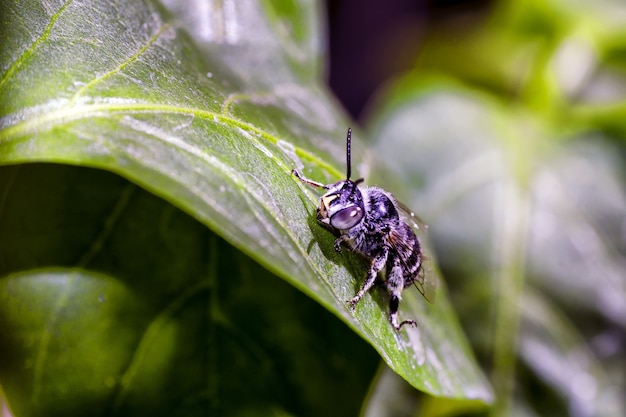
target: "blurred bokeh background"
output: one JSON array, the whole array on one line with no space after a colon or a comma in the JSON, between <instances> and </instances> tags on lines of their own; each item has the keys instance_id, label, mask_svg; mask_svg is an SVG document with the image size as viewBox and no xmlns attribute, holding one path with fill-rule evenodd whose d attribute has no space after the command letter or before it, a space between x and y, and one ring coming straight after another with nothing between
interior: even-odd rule
<instances>
[{"instance_id":1,"label":"blurred bokeh background","mask_svg":"<svg viewBox=\"0 0 626 417\"><path fill-rule=\"evenodd\" d=\"M328 84L351 115L360 121L366 117L363 113L373 94L392 78L414 69L429 40L435 38L442 32L458 37L459 42L465 36L480 27L488 17L493 8L493 0L397 0L390 2L381 1L329 0L326 2L328 22Z\"/></svg>"},{"instance_id":2,"label":"blurred bokeh background","mask_svg":"<svg viewBox=\"0 0 626 417\"><path fill-rule=\"evenodd\" d=\"M391 168L389 177L378 179L386 184L409 182L414 189L395 191L429 224L440 264L463 325L497 393L495 415L528 415L617 416L626 414L626 186L626 3L619 1L419 0L377 1L328 1L328 83L350 114L364 127L382 164Z\"/></svg>"}]
</instances>

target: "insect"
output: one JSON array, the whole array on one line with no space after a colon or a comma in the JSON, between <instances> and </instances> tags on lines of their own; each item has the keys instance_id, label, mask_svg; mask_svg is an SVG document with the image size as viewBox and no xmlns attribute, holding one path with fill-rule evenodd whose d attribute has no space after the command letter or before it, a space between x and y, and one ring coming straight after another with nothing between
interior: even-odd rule
<instances>
[{"instance_id":1,"label":"insect","mask_svg":"<svg viewBox=\"0 0 626 417\"><path fill-rule=\"evenodd\" d=\"M405 325L416 326L415 320L398 321L398 311L403 289L413 283L426 299L430 298L424 291L430 289L429 284L425 285L422 267L423 256L421 242L411 227L400 217L400 210L405 210L390 193L376 187L357 187L364 179L351 180L351 129L347 129L346 150L347 170L346 179L333 184L326 185L306 178L294 169L291 174L304 183L327 190L321 197L316 213L317 221L336 236L334 248L337 252L341 252L343 244L350 250L359 254L370 262L368 273L360 289L353 298L347 301L352 309L381 277L380 281L389 293L389 319L392 326L398 331Z\"/></svg>"}]
</instances>

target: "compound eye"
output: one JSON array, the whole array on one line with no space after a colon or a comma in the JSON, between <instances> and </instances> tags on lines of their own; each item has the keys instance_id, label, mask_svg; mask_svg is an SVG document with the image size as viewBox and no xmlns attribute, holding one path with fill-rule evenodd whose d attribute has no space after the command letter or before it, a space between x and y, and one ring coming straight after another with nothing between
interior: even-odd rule
<instances>
[{"instance_id":1,"label":"compound eye","mask_svg":"<svg viewBox=\"0 0 626 417\"><path fill-rule=\"evenodd\" d=\"M352 206L340 210L331 217L330 222L331 226L337 229L341 230L345 230L349 229L353 227L360 222L363 216L363 211L360 207L356 206Z\"/></svg>"}]
</instances>

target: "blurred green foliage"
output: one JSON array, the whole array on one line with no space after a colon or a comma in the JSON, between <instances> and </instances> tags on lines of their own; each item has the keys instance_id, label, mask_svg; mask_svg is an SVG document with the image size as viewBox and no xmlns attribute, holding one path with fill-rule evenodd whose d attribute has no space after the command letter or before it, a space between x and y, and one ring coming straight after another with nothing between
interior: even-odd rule
<instances>
[{"instance_id":1,"label":"blurred green foliage","mask_svg":"<svg viewBox=\"0 0 626 417\"><path fill-rule=\"evenodd\" d=\"M474 20L451 19L432 31L417 57L415 67L382 90L369 111L369 127L378 155L392 167L392 174L381 181L415 185L401 195L429 224L440 265L452 291L453 303L497 394L491 415L522 415L620 416L626 413L626 247L626 55L626 5L617 1L495 1L489 12ZM432 415L450 414L433 405L430 400Z\"/></svg>"}]
</instances>

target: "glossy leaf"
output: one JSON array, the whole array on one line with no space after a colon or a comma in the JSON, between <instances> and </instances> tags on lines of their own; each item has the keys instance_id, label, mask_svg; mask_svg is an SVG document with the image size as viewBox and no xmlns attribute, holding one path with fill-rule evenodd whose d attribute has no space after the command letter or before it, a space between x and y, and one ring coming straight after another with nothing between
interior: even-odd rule
<instances>
[{"instance_id":1,"label":"glossy leaf","mask_svg":"<svg viewBox=\"0 0 626 417\"><path fill-rule=\"evenodd\" d=\"M3 235L1 250L3 277L0 282L0 378L14 415L199 415L213 414L257 415L268 410L299 415L356 414L377 364L375 351L322 307L242 254L185 213L120 177L98 170L43 163L0 168L3 190L9 190L0 225Z\"/></svg>"},{"instance_id":2,"label":"glossy leaf","mask_svg":"<svg viewBox=\"0 0 626 417\"><path fill-rule=\"evenodd\" d=\"M1 13L7 41L2 51L0 158L1 165L48 162L94 167L116 173L186 211L264 267L283 278L335 314L375 348L389 366L418 388L439 396L490 399L490 391L472 357L451 308L442 282L435 305L428 305L417 292L407 292L401 315L417 319L419 328L396 334L387 322L385 294L375 290L352 312L345 302L358 288L366 269L358 257L334 253L332 236L318 226L312 215L318 196L289 175L293 167L322 182L332 182L342 177L344 154L343 138L348 124L330 96L316 82L318 55L313 6L309 3L285 10L269 2L208 3L209 23L184 31L190 17L181 12L183 3L166 2L169 12L149 1L123 4L69 1L44 3L30 1L20 5L3 1ZM8 294L8 283L55 279L58 265L68 295L76 281L101 282L92 263L110 243L109 228L124 207L126 196L105 191L95 198L112 199L104 213L80 227L94 229L87 235L65 223L44 238L58 241L46 244L42 257L26 249L10 257L12 244L8 234L2 233L4 292ZM155 261L130 244L125 255L102 259L106 282L114 280L119 291L137 280L145 290L131 293L139 306L163 306L165 294L182 297L198 282L186 283L173 273L170 293L149 284L147 264ZM12 202L20 181L19 171L4 170L3 207ZM4 214L14 236L24 236L27 226ZM141 387L126 379L113 379L119 389L141 393ZM219 325L229 317L212 310L206 319ZM361 160L367 149L356 139L354 161ZM438 274L435 259L427 249L429 274ZM125 408L125 399L108 398L107 406ZM191 329L204 314L200 311L189 315ZM60 303L53 292L47 292L49 306ZM293 39L283 34L290 24L298 35ZM11 381L3 384L11 402ZM138 225L132 232L141 235L148 232ZM83 238L82 249L68 250ZM79 204L63 208L81 213ZM159 248L149 255L160 260ZM13 310L3 313L12 318ZM122 265L132 267L125 273Z\"/></svg>"}]
</instances>

